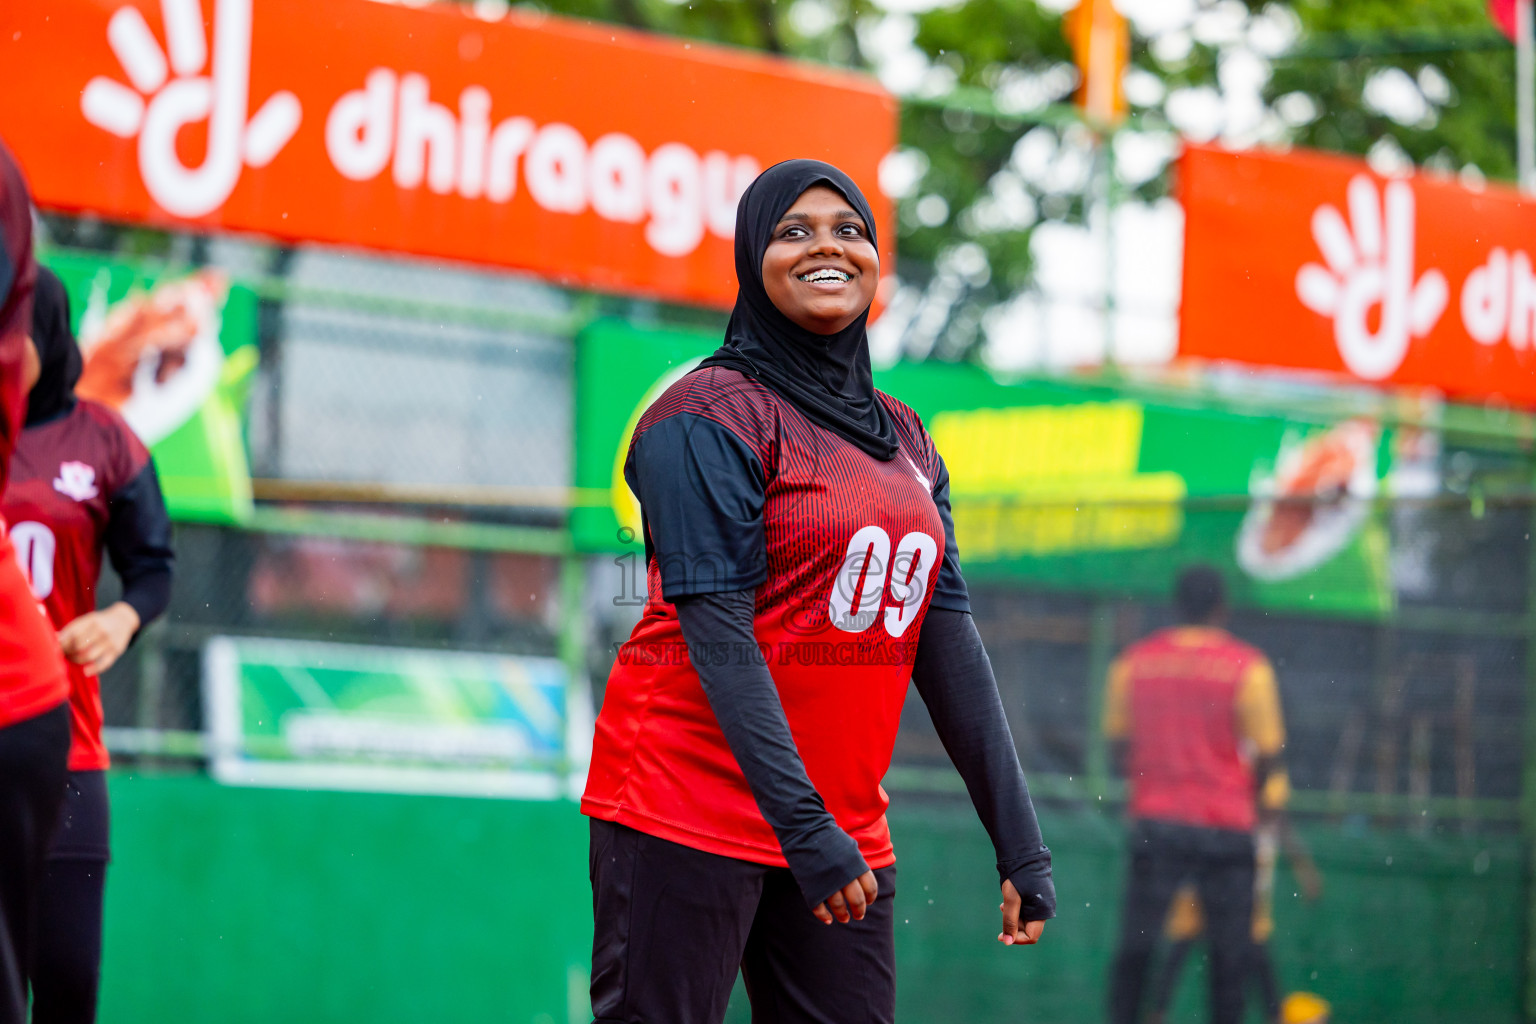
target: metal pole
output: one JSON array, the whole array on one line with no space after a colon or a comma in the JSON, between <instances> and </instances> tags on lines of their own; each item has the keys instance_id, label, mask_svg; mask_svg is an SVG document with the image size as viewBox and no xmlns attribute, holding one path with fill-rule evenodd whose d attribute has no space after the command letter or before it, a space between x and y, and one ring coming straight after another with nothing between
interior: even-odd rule
<instances>
[{"instance_id":1,"label":"metal pole","mask_svg":"<svg viewBox=\"0 0 1536 1024\"><path fill-rule=\"evenodd\" d=\"M1517 152L1519 183L1526 192L1536 192L1536 40L1533 36L1533 0L1516 0L1517 110Z\"/></svg>"},{"instance_id":2,"label":"metal pole","mask_svg":"<svg viewBox=\"0 0 1536 1024\"><path fill-rule=\"evenodd\" d=\"M1103 362L1107 365L1116 364L1116 233L1115 229L1116 195L1115 166L1113 146L1115 134L1114 130L1106 128L1099 137L1100 206L1103 219L1104 249L1104 333L1105 349Z\"/></svg>"},{"instance_id":3,"label":"metal pole","mask_svg":"<svg viewBox=\"0 0 1536 1024\"><path fill-rule=\"evenodd\" d=\"M1103 714L1108 674L1115 653L1116 609L1109 599L1101 598L1094 604L1090 620L1088 662L1088 726L1085 747L1087 793L1102 800L1111 787L1112 775L1107 742L1103 733Z\"/></svg>"},{"instance_id":4,"label":"metal pole","mask_svg":"<svg viewBox=\"0 0 1536 1024\"><path fill-rule=\"evenodd\" d=\"M1522 798L1521 805L1522 831L1526 844L1527 874L1525 954L1524 967L1524 1019L1536 1022L1536 539L1528 531L1525 554L1528 577L1524 614L1527 624L1524 664L1525 674L1525 693ZM1527 463L1528 477L1536 487L1536 464ZM1536 507L1530 511L1531 530L1536 530ZM1529 12L1529 0L1522 0L1521 8Z\"/></svg>"},{"instance_id":5,"label":"metal pole","mask_svg":"<svg viewBox=\"0 0 1536 1024\"><path fill-rule=\"evenodd\" d=\"M560 603L558 654L567 671L567 715L588 697L587 649L589 630L586 606L586 564L581 554L571 553L561 558L559 575ZM568 798L577 799L581 793L575 788L576 778L570 773L579 766L572 763L570 747L571 735L568 727L566 742L562 748L560 771L565 778Z\"/></svg>"},{"instance_id":6,"label":"metal pole","mask_svg":"<svg viewBox=\"0 0 1536 1024\"><path fill-rule=\"evenodd\" d=\"M167 726L163 712L166 678L165 648L167 625L163 620L146 627L139 639L138 689L135 725L142 730L161 730Z\"/></svg>"},{"instance_id":7,"label":"metal pole","mask_svg":"<svg viewBox=\"0 0 1536 1024\"><path fill-rule=\"evenodd\" d=\"M1525 1018L1536 1022L1536 644L1528 639L1525 662L1527 679L1524 748L1523 823L1529 861L1527 879L1528 894L1525 968ZM1519 184L1527 192L1536 191L1536 27L1533 23L1532 0L1516 0L1517 114L1517 156ZM1526 614L1536 630L1536 575L1532 575L1528 585ZM1536 574L1536 543L1528 539L1527 563Z\"/></svg>"}]
</instances>

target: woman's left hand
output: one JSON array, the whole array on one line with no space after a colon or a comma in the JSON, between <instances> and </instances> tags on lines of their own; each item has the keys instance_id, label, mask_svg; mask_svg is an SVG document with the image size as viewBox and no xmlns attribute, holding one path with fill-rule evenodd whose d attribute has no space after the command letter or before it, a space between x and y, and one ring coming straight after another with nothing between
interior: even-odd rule
<instances>
[{"instance_id":1,"label":"woman's left hand","mask_svg":"<svg viewBox=\"0 0 1536 1024\"><path fill-rule=\"evenodd\" d=\"M1019 922L1022 909L1022 898L1010 880L1003 880L1002 885L1003 902L1000 906L1003 922L1003 930L998 937L999 942L1005 945L1027 945L1036 944L1042 936L1045 925L1044 921Z\"/></svg>"},{"instance_id":2,"label":"woman's left hand","mask_svg":"<svg viewBox=\"0 0 1536 1024\"><path fill-rule=\"evenodd\" d=\"M84 667L87 674L98 675L111 667L127 648L140 624L139 614L126 602L119 601L105 609L85 614L68 623L58 634L60 645L69 660Z\"/></svg>"}]
</instances>

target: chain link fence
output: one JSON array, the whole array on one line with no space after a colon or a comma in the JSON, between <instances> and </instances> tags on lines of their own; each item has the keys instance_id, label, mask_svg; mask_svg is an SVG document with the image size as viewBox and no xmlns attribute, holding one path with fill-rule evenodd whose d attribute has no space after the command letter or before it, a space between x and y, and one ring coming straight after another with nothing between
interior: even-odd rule
<instances>
[{"instance_id":1,"label":"chain link fence","mask_svg":"<svg viewBox=\"0 0 1536 1024\"><path fill-rule=\"evenodd\" d=\"M202 645L215 635L258 636L565 657L584 666L598 703L616 645L626 637L636 615L610 556L588 556L573 591L561 563L577 559L562 528L572 500L573 339L582 324L605 312L640 321L702 316L585 296L505 274L322 251L175 236L163 258L221 268L257 290L260 360L248 410L247 437L261 516L248 527L181 524L177 530L178 576L172 609L103 680L109 740L121 756L202 755ZM1288 759L1300 809L1384 815L1403 821L1515 822L1524 783L1526 694L1533 667L1528 454L1517 444L1487 451L1449 440L1436 497L1375 501L1368 521L1380 547L1367 578L1345 582L1377 596L1371 613L1312 610L1303 601L1269 606L1238 588L1232 631L1263 649L1276 665L1290 737ZM1095 581L970 564L974 614L989 649L1025 765L1042 798L1093 803L1118 799L1097 727L1104 673L1123 647L1173 620L1166 595L1179 565L1210 558L1212 536L1230 548L1249 499L1169 506L1181 528L1153 548L1120 551L1114 572ZM916 694L910 696L889 785L955 795L959 787ZM54 240L121 258L136 235L54 218Z\"/></svg>"},{"instance_id":2,"label":"chain link fence","mask_svg":"<svg viewBox=\"0 0 1536 1024\"><path fill-rule=\"evenodd\" d=\"M1238 606L1228 628L1266 653L1276 668L1288 734L1286 758L1300 810L1365 812L1426 828L1442 818L1513 825L1525 779L1526 696L1532 674L1530 576L1532 506L1524 500L1384 503L1375 515L1392 547L1383 612L1351 615ZM1046 793L1090 801L1117 788L1106 778L1105 753L1098 735L1102 686L1109 662L1133 642L1176 621L1168 597L1148 594L1132 560L1120 582L1094 594L1042 590L1025 584L988 581L972 587L972 606L990 654L1026 769L1047 779ZM897 768L940 766L946 757L914 692L909 701L896 757ZM1163 579L1178 549L1147 553L1147 575ZM1183 512L1186 534L1199 534L1202 519L1222 512L1189 507Z\"/></svg>"},{"instance_id":3,"label":"chain link fence","mask_svg":"<svg viewBox=\"0 0 1536 1024\"><path fill-rule=\"evenodd\" d=\"M121 760L153 756L193 765L208 752L203 686L205 644L215 636L259 637L538 656L556 656L563 622L559 554L568 544L560 531L571 488L573 336L583 323L604 312L647 312L645 305L593 299L529 278L420 261L373 257L317 247L281 248L241 239L153 233L81 218L48 217L44 243L118 264L214 269L257 296L254 332L259 351L244 426L258 516L248 526L178 523L176 583L171 607L102 680L108 741ZM106 573L100 600L113 600L118 582Z\"/></svg>"},{"instance_id":4,"label":"chain link fence","mask_svg":"<svg viewBox=\"0 0 1536 1024\"><path fill-rule=\"evenodd\" d=\"M1230 631L1263 650L1275 665L1288 734L1286 758L1299 812L1368 816L1372 820L1424 830L1453 820L1462 828L1511 829L1517 822L1525 775L1526 695L1532 673L1530 575L1532 506L1525 500L1382 501L1371 515L1391 550L1379 566L1378 591L1381 610L1348 614L1252 606L1237 587ZM1169 596L1176 567L1209 558L1209 549L1185 541L1127 557L1119 577L1090 592L977 570L971 581L972 608L990 656L1024 766L1039 798L1079 805L1117 804L1123 792L1109 776L1105 746L1099 736L1102 690L1110 662L1134 641L1177 621ZM963 799L963 792L915 689L908 696L888 787ZM616 647L626 638L639 610L611 598L623 592L619 569L597 560L589 571L588 604L595 625L588 664L599 696ZM1186 539L1231 531L1232 511L1192 502L1180 511Z\"/></svg>"},{"instance_id":5,"label":"chain link fence","mask_svg":"<svg viewBox=\"0 0 1536 1024\"><path fill-rule=\"evenodd\" d=\"M262 369L251 421L252 467L259 478L334 487L339 494L361 485L446 494L478 491L517 505L556 505L571 479L571 298L561 291L515 278L304 251L286 262L284 279L294 291L281 302L268 302Z\"/></svg>"},{"instance_id":6,"label":"chain link fence","mask_svg":"<svg viewBox=\"0 0 1536 1024\"><path fill-rule=\"evenodd\" d=\"M176 531L177 581L170 610L101 681L109 743L125 754L173 751L200 753L196 743L184 738L181 748L161 734L202 733L208 725L203 699L203 651L208 640L216 636L259 637L555 657L562 617L559 558L546 555L182 524Z\"/></svg>"}]
</instances>

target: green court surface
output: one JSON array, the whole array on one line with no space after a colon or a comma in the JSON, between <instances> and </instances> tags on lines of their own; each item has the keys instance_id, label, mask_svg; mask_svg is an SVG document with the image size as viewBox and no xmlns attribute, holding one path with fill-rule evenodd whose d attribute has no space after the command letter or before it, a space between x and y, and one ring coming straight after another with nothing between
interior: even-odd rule
<instances>
[{"instance_id":1,"label":"green court surface","mask_svg":"<svg viewBox=\"0 0 1536 1024\"><path fill-rule=\"evenodd\" d=\"M201 776L112 774L115 862L109 880L102 1013L103 1024L327 1022L501 1022L560 1024L584 1020L587 958L591 933L584 822L572 804L222 787ZM1518 1020L1525 896L1521 844L1513 838L1373 831L1364 824L1316 823L1304 829L1326 879L1322 902L1303 905L1283 865L1278 880L1276 958L1286 988L1306 987L1333 1000L1340 1024ZM1056 856L1061 913L1034 950L997 946L997 892L989 844L968 808L898 794L891 814L898 852L899 1019L909 1022L1097 1022L1116 921L1123 844L1119 821L1095 811L1042 808L1042 823ZM1196 971L1188 972L1176 1019L1204 1020ZM728 1018L735 1024L749 1019L738 997Z\"/></svg>"}]
</instances>

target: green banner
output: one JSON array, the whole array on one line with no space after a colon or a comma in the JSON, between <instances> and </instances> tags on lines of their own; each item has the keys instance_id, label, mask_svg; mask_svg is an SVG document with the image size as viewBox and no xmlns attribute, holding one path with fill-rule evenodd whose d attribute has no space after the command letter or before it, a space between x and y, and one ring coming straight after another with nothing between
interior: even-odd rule
<instances>
[{"instance_id":1,"label":"green banner","mask_svg":"<svg viewBox=\"0 0 1536 1024\"><path fill-rule=\"evenodd\" d=\"M1145 401L1113 388L1056 381L1002 382L973 365L903 364L876 374L876 385L911 405L924 420L950 470L957 539L969 578L1027 581L1055 588L1144 597L1166 595L1180 569L1196 561L1224 569L1239 603L1251 606L1375 617L1392 610L1389 530L1377 499L1437 481L1438 438L1419 432L1382 428L1366 419L1316 424L1216 407ZM638 509L621 476L628 439L643 410L668 386L717 345L719 335L643 329L602 321L578 338L576 480L586 500L573 518L576 543L583 551L635 551Z\"/></svg>"},{"instance_id":2,"label":"green banner","mask_svg":"<svg viewBox=\"0 0 1536 1024\"><path fill-rule=\"evenodd\" d=\"M638 549L639 509L622 476L629 439L643 411L674 381L720 345L719 333L639 329L619 320L601 320L587 327L579 336L576 349L575 458L575 487L582 498L571 513L574 546L583 551L622 551Z\"/></svg>"},{"instance_id":3,"label":"green banner","mask_svg":"<svg viewBox=\"0 0 1536 1024\"><path fill-rule=\"evenodd\" d=\"M568 670L558 659L252 638L215 637L205 644L203 675L215 778L234 784L548 798L559 796L574 732L590 728L590 709L576 708L577 726L572 727Z\"/></svg>"},{"instance_id":4,"label":"green banner","mask_svg":"<svg viewBox=\"0 0 1536 1024\"><path fill-rule=\"evenodd\" d=\"M1182 567L1201 561L1226 570L1236 600L1249 606L1375 616L1392 610L1388 530L1375 499L1394 492L1400 449L1409 448L1415 459L1436 447L1365 420L1318 424L1222 409L1144 402L1112 388L1047 381L1004 383L971 366L914 364L877 374L877 385L912 405L921 415L950 470L957 539L969 576L1023 578L1062 588L1148 597L1165 596Z\"/></svg>"},{"instance_id":5,"label":"green banner","mask_svg":"<svg viewBox=\"0 0 1536 1024\"><path fill-rule=\"evenodd\" d=\"M152 452L170 513L177 521L244 522L252 510L251 479L243 431L245 402L258 360L256 340L256 295L213 270L153 271L72 253L45 253L42 260L59 275L70 295L74 324L86 365L77 392L117 410Z\"/></svg>"}]
</instances>

